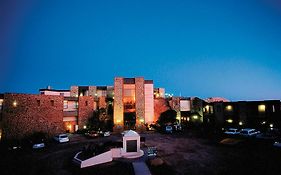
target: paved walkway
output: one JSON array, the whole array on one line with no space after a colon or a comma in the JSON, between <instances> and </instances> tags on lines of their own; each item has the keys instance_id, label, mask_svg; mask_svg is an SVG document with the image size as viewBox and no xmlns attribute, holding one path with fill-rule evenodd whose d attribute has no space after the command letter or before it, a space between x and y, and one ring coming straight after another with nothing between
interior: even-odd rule
<instances>
[{"instance_id":1,"label":"paved walkway","mask_svg":"<svg viewBox=\"0 0 281 175\"><path fill-rule=\"evenodd\" d=\"M151 175L150 171L145 163L146 162L134 162L132 163L133 165L135 175Z\"/></svg>"}]
</instances>

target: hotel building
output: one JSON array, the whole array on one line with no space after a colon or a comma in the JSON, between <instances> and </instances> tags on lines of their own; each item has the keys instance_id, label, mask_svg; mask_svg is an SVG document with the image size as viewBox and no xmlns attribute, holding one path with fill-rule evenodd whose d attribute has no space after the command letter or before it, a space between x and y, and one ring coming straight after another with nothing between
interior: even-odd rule
<instances>
[{"instance_id":1,"label":"hotel building","mask_svg":"<svg viewBox=\"0 0 281 175\"><path fill-rule=\"evenodd\" d=\"M145 123L149 124L153 122L154 116L154 95L153 80L146 80L142 77L132 78L128 78L116 77L114 81L114 118L115 130L132 129L140 130L143 129Z\"/></svg>"}]
</instances>

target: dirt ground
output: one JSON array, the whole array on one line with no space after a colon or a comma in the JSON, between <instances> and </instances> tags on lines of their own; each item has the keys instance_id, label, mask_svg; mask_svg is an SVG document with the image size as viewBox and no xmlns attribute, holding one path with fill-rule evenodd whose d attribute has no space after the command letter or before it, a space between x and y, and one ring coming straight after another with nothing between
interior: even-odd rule
<instances>
[{"instance_id":1,"label":"dirt ground","mask_svg":"<svg viewBox=\"0 0 281 175\"><path fill-rule=\"evenodd\" d=\"M193 134L192 132L188 131L183 133L169 134L152 133L140 134L146 138L146 146L156 146L158 150L158 155L165 163L166 167L154 167L153 171L154 175L162 174L195 175L222 175L227 174L231 175L244 174L281 174L281 149L274 149L271 143L258 141L253 139L245 139L241 144L232 146L219 144L220 137L203 137L204 135ZM54 175L84 175L88 174L95 175L107 175L116 174L129 175L133 174L133 170L131 164L124 162L120 162L116 161L98 166L84 169L79 169L72 163L72 159L77 152L83 149L86 144L101 142L109 140L120 140L122 136L110 136L109 138L89 139L79 135L72 135L70 143L62 144L51 143L45 150L39 151L8 151L1 148L0 155L0 175L17 174L33 175L37 174Z\"/></svg>"},{"instance_id":2,"label":"dirt ground","mask_svg":"<svg viewBox=\"0 0 281 175\"><path fill-rule=\"evenodd\" d=\"M158 149L158 156L162 158L175 172L175 174L182 175L221 175L228 174L226 175L249 174L273 174L271 175L281 174L281 150L272 147L272 143L253 139L244 138L242 143L238 145L223 145L219 144L221 137L208 138L201 136L195 136L189 133L168 135L156 133L155 134L146 136L147 140L146 144L149 146L156 146Z\"/></svg>"}]
</instances>

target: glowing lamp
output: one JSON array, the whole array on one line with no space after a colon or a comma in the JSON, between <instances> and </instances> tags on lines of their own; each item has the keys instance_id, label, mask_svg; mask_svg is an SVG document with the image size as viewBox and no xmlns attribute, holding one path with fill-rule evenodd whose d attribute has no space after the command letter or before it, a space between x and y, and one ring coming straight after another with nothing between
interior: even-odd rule
<instances>
[{"instance_id":1,"label":"glowing lamp","mask_svg":"<svg viewBox=\"0 0 281 175\"><path fill-rule=\"evenodd\" d=\"M232 111L232 106L231 105L227 105L226 108L228 111Z\"/></svg>"},{"instance_id":2,"label":"glowing lamp","mask_svg":"<svg viewBox=\"0 0 281 175\"><path fill-rule=\"evenodd\" d=\"M270 124L270 128L273 128L274 125L272 124Z\"/></svg>"},{"instance_id":3,"label":"glowing lamp","mask_svg":"<svg viewBox=\"0 0 281 175\"><path fill-rule=\"evenodd\" d=\"M198 119L198 117L199 116L195 115L194 114L193 119L197 120L195 119Z\"/></svg>"},{"instance_id":4,"label":"glowing lamp","mask_svg":"<svg viewBox=\"0 0 281 175\"><path fill-rule=\"evenodd\" d=\"M144 121L144 119L139 119L139 120L142 124Z\"/></svg>"},{"instance_id":5,"label":"glowing lamp","mask_svg":"<svg viewBox=\"0 0 281 175\"><path fill-rule=\"evenodd\" d=\"M13 104L14 107L18 106L17 105L17 101L14 101Z\"/></svg>"},{"instance_id":6,"label":"glowing lamp","mask_svg":"<svg viewBox=\"0 0 281 175\"><path fill-rule=\"evenodd\" d=\"M87 128L85 124L83 127L83 129L86 129Z\"/></svg>"},{"instance_id":7,"label":"glowing lamp","mask_svg":"<svg viewBox=\"0 0 281 175\"><path fill-rule=\"evenodd\" d=\"M240 121L239 124L240 126L243 125L243 122Z\"/></svg>"},{"instance_id":8,"label":"glowing lamp","mask_svg":"<svg viewBox=\"0 0 281 175\"><path fill-rule=\"evenodd\" d=\"M231 119L225 120L229 123L233 123L233 120Z\"/></svg>"}]
</instances>

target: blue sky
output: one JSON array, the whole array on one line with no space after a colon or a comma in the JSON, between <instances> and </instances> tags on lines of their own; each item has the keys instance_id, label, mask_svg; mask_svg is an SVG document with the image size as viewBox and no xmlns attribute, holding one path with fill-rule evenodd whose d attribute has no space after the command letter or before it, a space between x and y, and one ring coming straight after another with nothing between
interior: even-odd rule
<instances>
[{"instance_id":1,"label":"blue sky","mask_svg":"<svg viewBox=\"0 0 281 175\"><path fill-rule=\"evenodd\" d=\"M48 0L44 1L0 1L0 49L1 73L0 92L37 93L39 88L45 88L48 84L57 89L66 89L73 85L113 85L114 76L132 77L143 76L147 79L153 79L156 87L165 87L167 91L175 95L196 96L203 98L219 96L234 100L250 100L281 99L281 2L277 0L211 0L199 1L177 0L170 1L161 0L117 1L113 0L95 1L61 1Z\"/></svg>"}]
</instances>

